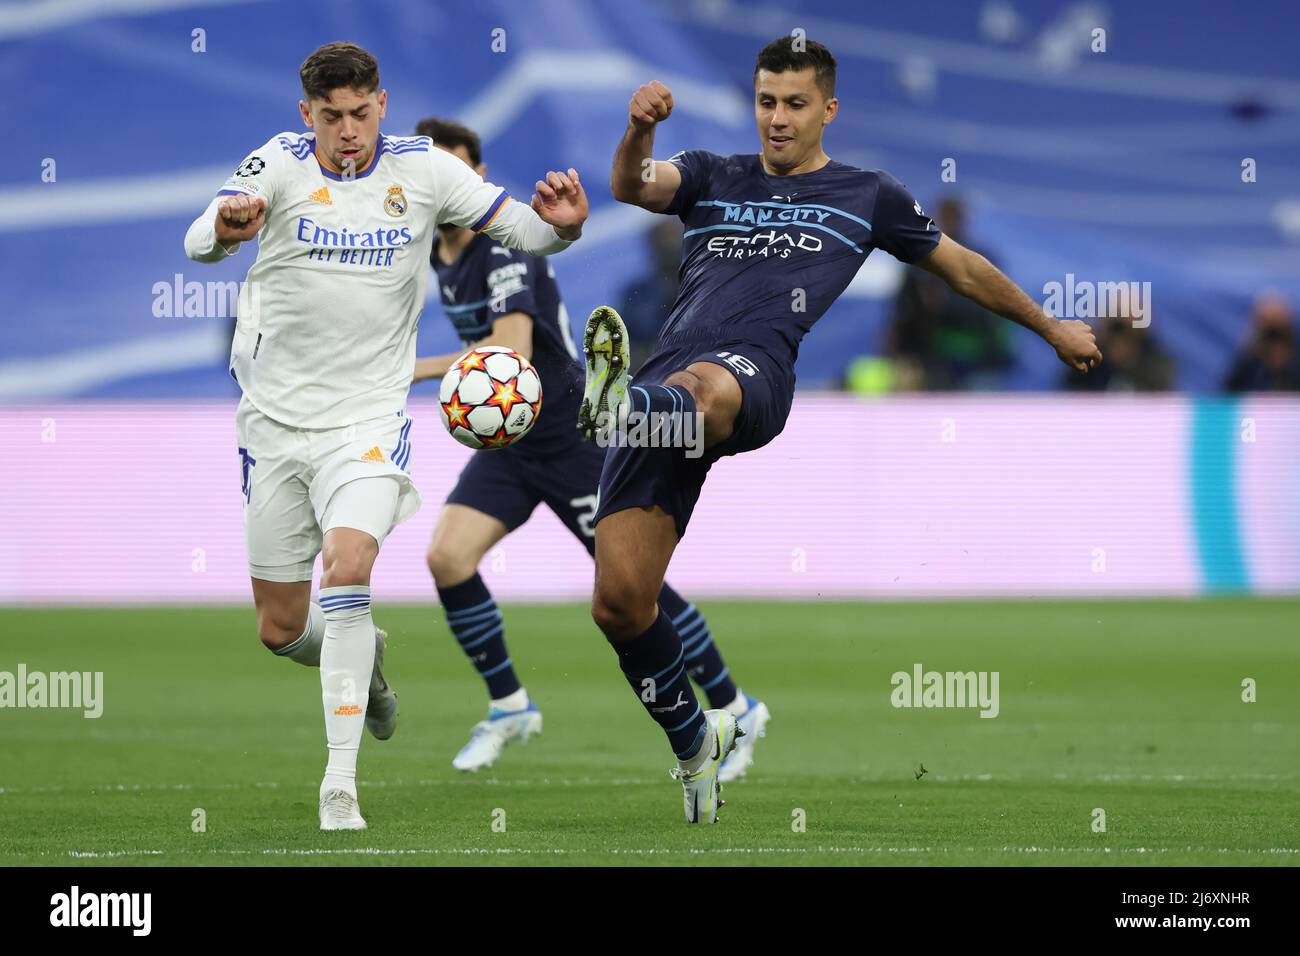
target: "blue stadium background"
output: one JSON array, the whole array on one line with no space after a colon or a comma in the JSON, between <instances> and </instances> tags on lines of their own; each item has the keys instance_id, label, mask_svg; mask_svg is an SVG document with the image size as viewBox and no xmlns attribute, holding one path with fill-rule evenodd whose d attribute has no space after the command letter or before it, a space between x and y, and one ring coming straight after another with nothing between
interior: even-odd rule
<instances>
[{"instance_id":1,"label":"blue stadium background","mask_svg":"<svg viewBox=\"0 0 1300 956\"><path fill-rule=\"evenodd\" d=\"M591 192L594 213L581 248L554 261L574 321L649 268L644 233L653 217L613 202L604 183L632 89L653 77L673 87L678 108L658 138L660 156L691 146L729 153L756 149L750 100L753 56L762 43L798 27L829 45L840 61L841 115L827 135L828 152L841 161L895 172L928 205L954 190L969 200L972 235L1031 293L1071 272L1082 279L1152 281L1155 334L1177 359L1179 388L1215 390L1244 331L1252 295L1271 286L1300 302L1300 5L1209 0L1134 4L1040 1L785 4L465 1L180 2L123 0L113 3L17 3L0 7L0 70L9 175L0 191L0 251L5 307L0 316L0 401L81 397L215 397L235 394L224 369L230 322L153 316L154 283L185 279L242 279L253 250L217 268L201 267L183 256L182 233L232 168L274 132L299 128L297 67L309 50L331 39L352 39L377 53L391 101L385 132L406 135L425 114L457 117L482 131L491 178L522 196L545 168L579 167ZM801 386L834 386L851 357L880 349L896 267L879 252L805 343L799 366ZM1012 388L1052 388L1060 376L1053 357L1020 336ZM422 350L450 348L455 340L434 301L420 327ZM1088 52L1088 30L1097 23L1107 28L1107 53ZM941 161L957 159L957 184L940 183ZM1240 180L1244 157L1257 160L1258 182ZM190 50L195 28L205 30L206 53ZM56 182L40 181L46 159L57 161ZM505 29L506 52L490 49L496 28Z\"/></svg>"}]
</instances>

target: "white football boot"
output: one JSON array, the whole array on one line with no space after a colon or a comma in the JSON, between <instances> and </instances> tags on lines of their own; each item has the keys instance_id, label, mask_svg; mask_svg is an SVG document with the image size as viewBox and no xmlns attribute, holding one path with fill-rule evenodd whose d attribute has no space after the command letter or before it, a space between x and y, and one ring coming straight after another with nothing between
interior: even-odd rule
<instances>
[{"instance_id":1,"label":"white football boot","mask_svg":"<svg viewBox=\"0 0 1300 956\"><path fill-rule=\"evenodd\" d=\"M343 789L330 789L321 795L319 807L320 830L358 830L367 828L366 822L361 815L356 797Z\"/></svg>"},{"instance_id":2,"label":"white football boot","mask_svg":"<svg viewBox=\"0 0 1300 956\"><path fill-rule=\"evenodd\" d=\"M483 767L489 767L496 761L507 744L517 739L527 744L529 737L542 732L543 721L542 715L531 699L527 707L518 711L505 711L490 709L488 718L473 727L470 740L453 759L453 767L459 771L474 772Z\"/></svg>"},{"instance_id":3,"label":"white football boot","mask_svg":"<svg viewBox=\"0 0 1300 956\"><path fill-rule=\"evenodd\" d=\"M613 428L620 418L620 410L628 401L630 355L628 334L622 319L613 308L602 306L594 309L586 323L583 338L583 349L586 371L586 382L578 420L578 429L588 441L596 441L598 432Z\"/></svg>"},{"instance_id":4,"label":"white football boot","mask_svg":"<svg viewBox=\"0 0 1300 956\"><path fill-rule=\"evenodd\" d=\"M736 720L743 734L742 738L732 753L725 758L719 770L719 780L725 783L743 778L752 764L754 750L758 739L765 736L765 728L770 718L770 713L763 702L746 695L748 710Z\"/></svg>"},{"instance_id":5,"label":"white football boot","mask_svg":"<svg viewBox=\"0 0 1300 956\"><path fill-rule=\"evenodd\" d=\"M397 696L385 680L382 673L387 632L376 628L376 640L375 661L371 679L365 721L366 727L377 740L388 740L394 734L398 713Z\"/></svg>"},{"instance_id":6,"label":"white football boot","mask_svg":"<svg viewBox=\"0 0 1300 956\"><path fill-rule=\"evenodd\" d=\"M723 761L736 747L738 739L744 735L734 715L724 709L705 711L706 733L702 749L703 761L695 770L688 770L680 765L669 772L672 777L681 781L684 788L684 806L686 821L690 823L716 823L718 808L725 804L720 798L721 787L718 772Z\"/></svg>"}]
</instances>

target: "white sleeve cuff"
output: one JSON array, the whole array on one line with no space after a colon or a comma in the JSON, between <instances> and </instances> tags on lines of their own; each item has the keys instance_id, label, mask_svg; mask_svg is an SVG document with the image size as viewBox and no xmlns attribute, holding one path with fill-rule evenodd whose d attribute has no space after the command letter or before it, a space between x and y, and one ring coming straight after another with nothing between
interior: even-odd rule
<instances>
[{"instance_id":1,"label":"white sleeve cuff","mask_svg":"<svg viewBox=\"0 0 1300 956\"><path fill-rule=\"evenodd\" d=\"M221 261L237 252L241 244L237 242L226 246L217 240L215 229L216 209L222 197L218 196L214 198L205 211L191 224L185 236L184 245L187 256L196 261L208 263Z\"/></svg>"}]
</instances>

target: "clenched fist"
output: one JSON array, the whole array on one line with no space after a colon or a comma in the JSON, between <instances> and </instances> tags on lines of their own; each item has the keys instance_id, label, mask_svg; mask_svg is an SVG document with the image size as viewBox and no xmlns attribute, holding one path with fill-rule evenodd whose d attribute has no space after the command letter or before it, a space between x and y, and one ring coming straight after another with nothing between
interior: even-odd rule
<instances>
[{"instance_id":1,"label":"clenched fist","mask_svg":"<svg viewBox=\"0 0 1300 956\"><path fill-rule=\"evenodd\" d=\"M265 222L266 199L244 195L226 196L218 205L215 227L217 241L224 243L244 242L254 238Z\"/></svg>"},{"instance_id":2,"label":"clenched fist","mask_svg":"<svg viewBox=\"0 0 1300 956\"><path fill-rule=\"evenodd\" d=\"M1097 346L1093 330L1087 323L1079 320L1058 321L1053 328L1053 334L1050 340L1058 356L1064 363L1078 371L1084 373L1100 364L1103 357Z\"/></svg>"},{"instance_id":3,"label":"clenched fist","mask_svg":"<svg viewBox=\"0 0 1300 956\"><path fill-rule=\"evenodd\" d=\"M629 104L629 120L633 125L644 128L652 126L667 119L671 113L673 105L672 94L665 85L656 80L641 86L634 94Z\"/></svg>"}]
</instances>

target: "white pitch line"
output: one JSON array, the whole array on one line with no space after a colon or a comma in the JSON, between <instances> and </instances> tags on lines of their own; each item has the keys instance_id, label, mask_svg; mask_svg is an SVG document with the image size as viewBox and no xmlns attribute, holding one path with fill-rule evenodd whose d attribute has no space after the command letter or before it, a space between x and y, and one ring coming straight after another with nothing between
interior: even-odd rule
<instances>
[{"instance_id":1,"label":"white pitch line","mask_svg":"<svg viewBox=\"0 0 1300 956\"><path fill-rule=\"evenodd\" d=\"M89 785L84 787L64 785L29 787L0 787L0 795L21 794L43 794L76 792L97 793L108 792L241 790L246 789L297 789L317 787L319 782L307 781L293 783L267 782L198 784L192 783L118 784ZM654 785L659 782L657 778L629 779L620 778L600 779L591 778L569 779L525 779L515 780L486 777L476 779L472 777L461 779L386 780L358 781L358 786L363 789L388 787L433 786L467 787L476 786L535 786L552 785L569 787Z\"/></svg>"},{"instance_id":2,"label":"white pitch line","mask_svg":"<svg viewBox=\"0 0 1300 956\"><path fill-rule=\"evenodd\" d=\"M1054 847L1032 846L977 847L815 846L811 847L634 848L578 849L559 848L541 849L511 848L386 848L372 847L350 848L266 848L258 850L218 849L197 851L146 849L111 851L66 851L66 856L75 859L107 859L137 856L274 856L297 857L326 856L492 856L496 855L541 856L679 856L852 854L867 855L994 853L1020 855L1035 854L1152 855L1176 853L1201 853L1263 855L1298 855L1300 847L1241 848L1219 847ZM50 856L53 850L36 854L7 854L11 857Z\"/></svg>"},{"instance_id":3,"label":"white pitch line","mask_svg":"<svg viewBox=\"0 0 1300 956\"><path fill-rule=\"evenodd\" d=\"M932 783L1086 783L1161 782L1184 783L1286 782L1300 780L1300 775L1286 774L1226 772L1220 775L1129 773L1108 773L1081 775L1057 773L1049 775L958 774L950 775L927 773L925 780ZM357 785L363 789L416 787L546 786L569 787L616 786L654 786L662 782L657 778L526 778L466 777L445 779L389 780L360 780ZM81 786L61 785L26 787L0 787L0 795L164 791L235 791L247 789L304 789L318 786L318 780L289 783L272 781L259 782L107 784ZM898 775L827 779L827 784L900 784L910 782ZM757 777L750 780L771 783L777 782Z\"/></svg>"}]
</instances>

